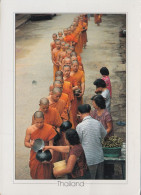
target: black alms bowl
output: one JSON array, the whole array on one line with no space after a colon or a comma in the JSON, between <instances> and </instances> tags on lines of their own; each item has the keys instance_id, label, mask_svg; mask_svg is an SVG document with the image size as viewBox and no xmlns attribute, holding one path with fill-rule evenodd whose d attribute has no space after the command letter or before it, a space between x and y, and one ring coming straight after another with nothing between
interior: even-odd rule
<instances>
[{"instance_id":1,"label":"black alms bowl","mask_svg":"<svg viewBox=\"0 0 141 195\"><path fill-rule=\"evenodd\" d=\"M45 151L39 150L36 155L36 159L40 161L41 162L46 161L50 161L52 159L52 155L50 151L48 150Z\"/></svg>"},{"instance_id":2,"label":"black alms bowl","mask_svg":"<svg viewBox=\"0 0 141 195\"><path fill-rule=\"evenodd\" d=\"M61 125L60 127L60 131L65 131L71 128L72 127L72 123L69 121L64 121Z\"/></svg>"},{"instance_id":3,"label":"black alms bowl","mask_svg":"<svg viewBox=\"0 0 141 195\"><path fill-rule=\"evenodd\" d=\"M80 89L78 89L74 91L74 95L77 96L79 96L81 92Z\"/></svg>"}]
</instances>

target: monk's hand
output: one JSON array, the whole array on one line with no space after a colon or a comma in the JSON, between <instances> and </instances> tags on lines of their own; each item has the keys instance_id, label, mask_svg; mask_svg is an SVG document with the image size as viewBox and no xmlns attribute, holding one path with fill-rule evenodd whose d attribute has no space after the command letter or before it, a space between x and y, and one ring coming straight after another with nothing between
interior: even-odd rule
<instances>
[{"instance_id":1,"label":"monk's hand","mask_svg":"<svg viewBox=\"0 0 141 195\"><path fill-rule=\"evenodd\" d=\"M76 97L82 97L83 95L83 93L80 93L79 96Z\"/></svg>"},{"instance_id":2,"label":"monk's hand","mask_svg":"<svg viewBox=\"0 0 141 195\"><path fill-rule=\"evenodd\" d=\"M31 148L32 147L34 143L34 140L31 140L30 143Z\"/></svg>"},{"instance_id":3,"label":"monk's hand","mask_svg":"<svg viewBox=\"0 0 141 195\"><path fill-rule=\"evenodd\" d=\"M45 164L49 164L53 161L51 160L49 161L44 161L41 163Z\"/></svg>"},{"instance_id":4,"label":"monk's hand","mask_svg":"<svg viewBox=\"0 0 141 195\"><path fill-rule=\"evenodd\" d=\"M56 65L57 66L59 66L59 62L57 60Z\"/></svg>"}]
</instances>

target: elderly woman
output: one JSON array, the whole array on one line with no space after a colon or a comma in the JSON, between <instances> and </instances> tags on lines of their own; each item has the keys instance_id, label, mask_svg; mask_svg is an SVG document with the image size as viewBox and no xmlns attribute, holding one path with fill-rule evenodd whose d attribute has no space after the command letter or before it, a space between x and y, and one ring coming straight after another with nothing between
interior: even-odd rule
<instances>
[{"instance_id":1,"label":"elderly woman","mask_svg":"<svg viewBox=\"0 0 141 195\"><path fill-rule=\"evenodd\" d=\"M71 179L89 179L91 178L86 161L84 151L80 143L79 137L76 130L72 129L68 129L65 134L67 146L45 146L43 150L53 149L54 150L59 152L68 153L67 165L65 169L57 171L53 169L53 173L55 177L60 177L65 175L68 174L68 178Z\"/></svg>"},{"instance_id":2,"label":"elderly woman","mask_svg":"<svg viewBox=\"0 0 141 195\"><path fill-rule=\"evenodd\" d=\"M100 79L96 79L98 80L95 80L93 84L96 85L96 89L95 93L99 93L100 92L103 97L104 97L106 105L106 109L110 112L110 108L111 102L110 93L108 89L106 88L106 84L104 80Z\"/></svg>"},{"instance_id":3,"label":"elderly woman","mask_svg":"<svg viewBox=\"0 0 141 195\"><path fill-rule=\"evenodd\" d=\"M103 96L101 95L96 95L91 98L93 106L96 109L93 111L91 111L91 117L99 121L100 121L107 131L107 136L105 137L113 135L113 126L111 114L107 111L105 103L105 100Z\"/></svg>"}]
</instances>

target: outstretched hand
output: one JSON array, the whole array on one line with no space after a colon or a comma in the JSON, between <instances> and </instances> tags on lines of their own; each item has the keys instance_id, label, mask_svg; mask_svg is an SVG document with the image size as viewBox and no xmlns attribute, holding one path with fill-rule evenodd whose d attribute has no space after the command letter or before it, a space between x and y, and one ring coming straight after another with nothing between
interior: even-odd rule
<instances>
[{"instance_id":1,"label":"outstretched hand","mask_svg":"<svg viewBox=\"0 0 141 195\"><path fill-rule=\"evenodd\" d=\"M45 151L51 148L48 146L43 146L45 147L41 150Z\"/></svg>"}]
</instances>

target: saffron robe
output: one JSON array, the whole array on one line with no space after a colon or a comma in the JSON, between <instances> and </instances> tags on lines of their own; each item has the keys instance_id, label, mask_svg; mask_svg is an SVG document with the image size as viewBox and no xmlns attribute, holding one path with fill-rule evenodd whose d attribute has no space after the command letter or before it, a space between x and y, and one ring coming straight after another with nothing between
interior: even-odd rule
<instances>
[{"instance_id":1,"label":"saffron robe","mask_svg":"<svg viewBox=\"0 0 141 195\"><path fill-rule=\"evenodd\" d=\"M56 50L56 47L54 50L53 48L52 57L56 64L57 61L59 52L61 52L61 50ZM55 81L55 75L56 71L60 70L59 69L59 66L58 66L54 64L53 67L53 77ZM55 51L57 52L54 52Z\"/></svg>"},{"instance_id":2,"label":"saffron robe","mask_svg":"<svg viewBox=\"0 0 141 195\"><path fill-rule=\"evenodd\" d=\"M59 113L56 109L57 108L53 108L49 107L47 112L45 113L44 114L44 123L46 123L55 127L60 127L62 123L62 120ZM32 124L36 123L34 121L34 116L33 114L32 120ZM39 110L40 112L40 109Z\"/></svg>"},{"instance_id":3,"label":"saffron robe","mask_svg":"<svg viewBox=\"0 0 141 195\"><path fill-rule=\"evenodd\" d=\"M52 178L52 174L53 170L52 163L46 164L44 164L36 159L36 152L34 152L31 148L30 155L30 160L29 164L30 170L30 174L33 180L34 179L50 179ZM55 130L53 129L51 125L45 124L44 124L43 128L39 129L34 125L31 126L27 129L30 129L34 132L31 135L31 140L34 140L39 138L44 140L46 146L47 144L48 146L48 142L54 138L56 134Z\"/></svg>"},{"instance_id":4,"label":"saffron robe","mask_svg":"<svg viewBox=\"0 0 141 195\"><path fill-rule=\"evenodd\" d=\"M49 103L49 107L54 108L56 108L58 111L62 119L68 120L68 111L66 102L63 100L59 99L57 102Z\"/></svg>"},{"instance_id":5,"label":"saffron robe","mask_svg":"<svg viewBox=\"0 0 141 195\"><path fill-rule=\"evenodd\" d=\"M78 108L77 103L77 98L75 95L73 101L72 99L71 109L71 111L70 109L73 118L74 128L76 127L77 123L76 124L77 112L77 106ZM70 78L64 79L64 80L71 83L72 84L72 88L73 87L77 86L77 82L75 78L72 76L68 77Z\"/></svg>"}]
</instances>

